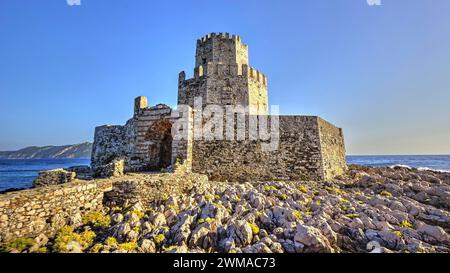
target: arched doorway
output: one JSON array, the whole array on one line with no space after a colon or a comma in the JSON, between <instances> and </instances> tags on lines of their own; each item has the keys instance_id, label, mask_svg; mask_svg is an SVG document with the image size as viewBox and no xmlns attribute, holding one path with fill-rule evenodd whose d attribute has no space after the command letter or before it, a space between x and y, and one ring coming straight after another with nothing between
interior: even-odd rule
<instances>
[{"instance_id":1,"label":"arched doorway","mask_svg":"<svg viewBox=\"0 0 450 273\"><path fill-rule=\"evenodd\" d=\"M149 127L145 139L151 143L148 150L148 165L147 163L149 169L158 170L162 168L165 168L171 165L172 151L172 136L171 131L172 125L170 121L166 119L162 119L155 122Z\"/></svg>"}]
</instances>

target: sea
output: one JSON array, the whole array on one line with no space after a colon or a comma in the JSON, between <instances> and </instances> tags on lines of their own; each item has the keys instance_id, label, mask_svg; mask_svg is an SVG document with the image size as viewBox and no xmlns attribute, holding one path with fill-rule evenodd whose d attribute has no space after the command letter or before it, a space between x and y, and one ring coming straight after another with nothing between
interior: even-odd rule
<instances>
[{"instance_id":1,"label":"sea","mask_svg":"<svg viewBox=\"0 0 450 273\"><path fill-rule=\"evenodd\" d=\"M33 181L37 176L39 171L60 168L66 168L71 166L86 165L90 164L90 159L14 159L0 159L0 192L12 189L22 189L32 187ZM385 156L347 156L347 164L354 164L377 167L386 166L390 167L401 166L417 168L423 170L433 170L445 172L450 172L450 155L389 155Z\"/></svg>"},{"instance_id":2,"label":"sea","mask_svg":"<svg viewBox=\"0 0 450 273\"><path fill-rule=\"evenodd\" d=\"M34 179L37 177L40 171L61 168L67 168L73 166L86 165L90 165L90 159L0 159L0 192L11 189L23 189L32 187Z\"/></svg>"}]
</instances>

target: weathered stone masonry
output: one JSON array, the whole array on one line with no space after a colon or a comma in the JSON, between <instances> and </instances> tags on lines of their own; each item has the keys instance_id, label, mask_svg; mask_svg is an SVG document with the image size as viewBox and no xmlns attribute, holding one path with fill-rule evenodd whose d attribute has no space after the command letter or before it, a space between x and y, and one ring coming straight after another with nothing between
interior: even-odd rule
<instances>
[{"instance_id":1,"label":"weathered stone masonry","mask_svg":"<svg viewBox=\"0 0 450 273\"><path fill-rule=\"evenodd\" d=\"M280 138L279 149L272 151L262 151L261 144L265 142L259 140L231 141L195 141L193 151L193 163L192 170L201 173L206 173L213 180L245 181L250 179L263 181L276 180L324 180L331 179L345 170L346 164L342 159L345 155L342 136L338 138L340 130L320 118L311 116L279 116L280 130Z\"/></svg>"},{"instance_id":2,"label":"weathered stone masonry","mask_svg":"<svg viewBox=\"0 0 450 273\"><path fill-rule=\"evenodd\" d=\"M26 190L4 194L0 195L0 242L7 242L15 238L28 237L35 237L41 234L52 236L62 227L68 224L77 225L72 219L78 215L81 217L87 212L101 210L104 197L104 192L112 190L112 186L111 181L103 180L96 180L88 183L85 181L77 181L64 184Z\"/></svg>"},{"instance_id":3,"label":"weathered stone masonry","mask_svg":"<svg viewBox=\"0 0 450 273\"><path fill-rule=\"evenodd\" d=\"M135 113L125 126L101 126L96 129L92 159L93 170L118 158L124 158L126 171L158 170L174 163L177 158L184 160L186 166L196 172L207 175L214 180L242 181L251 180L293 179L326 180L343 173L346 168L344 140L342 130L318 117L296 116L280 116L280 145L278 150L270 152L261 152L261 144L265 141L247 140L242 141L222 140L208 141L194 137L202 126L193 122L194 111L189 111L184 118L189 130L189 138L175 141L170 133L172 125L178 120L177 111L161 104L149 108L146 97L138 97L135 101ZM248 107L250 115L268 115L267 76L250 66L248 60L248 46L241 42L241 37L224 33L216 34L212 33L198 40L195 61L194 77L188 80L184 71L178 75L178 104L195 108L197 99L201 98L201 108L212 104L224 106L239 106ZM248 126L245 129L248 136Z\"/></svg>"},{"instance_id":4,"label":"weathered stone masonry","mask_svg":"<svg viewBox=\"0 0 450 273\"><path fill-rule=\"evenodd\" d=\"M91 211L102 211L103 205L112 206L124 206L139 202L145 206L149 206L151 202L188 193L193 186L208 180L207 176L189 172L185 169L181 168L174 173L154 174L131 174L119 177L91 180L77 180L63 184L46 186L32 189L8 193L0 195L0 245L18 238L34 238L42 234L52 238L64 225L70 225L76 227L82 224L82 219L85 214Z\"/></svg>"}]
</instances>

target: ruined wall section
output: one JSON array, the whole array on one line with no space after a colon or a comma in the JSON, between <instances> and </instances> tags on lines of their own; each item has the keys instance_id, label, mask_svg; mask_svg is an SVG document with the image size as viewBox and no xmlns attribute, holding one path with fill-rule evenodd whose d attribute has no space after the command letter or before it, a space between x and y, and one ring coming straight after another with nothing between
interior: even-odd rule
<instances>
[{"instance_id":1,"label":"ruined wall section","mask_svg":"<svg viewBox=\"0 0 450 273\"><path fill-rule=\"evenodd\" d=\"M320 135L321 150L322 156L322 163L324 171L324 179L329 180L343 173L347 170L345 145L344 140L343 132L341 128L338 128L332 124L318 117L318 123Z\"/></svg>"},{"instance_id":2,"label":"ruined wall section","mask_svg":"<svg viewBox=\"0 0 450 273\"><path fill-rule=\"evenodd\" d=\"M187 171L191 171L192 167L194 135L194 112L191 107L184 111L177 111L178 118L172 120L175 122L179 122L185 125L185 128L178 128L175 124L172 128L172 135L174 136L178 135L183 136L178 139L174 138L172 142L172 162L175 167L183 169ZM175 166L180 163L183 166ZM178 130L186 130L184 131L176 131Z\"/></svg>"},{"instance_id":3,"label":"ruined wall section","mask_svg":"<svg viewBox=\"0 0 450 273\"><path fill-rule=\"evenodd\" d=\"M94 174L98 173L102 170L102 166L108 165L116 159L124 159L124 170L128 172L133 171L158 170L162 167L166 167L172 164L172 141L171 128L176 119L172 117L172 110L169 106L162 104L150 107L146 107L146 101L143 96L136 99L135 113L134 117L128 121L125 126L112 126L108 125L97 127L95 131L93 150L91 158L91 164ZM145 103L140 102L145 101Z\"/></svg>"},{"instance_id":4,"label":"ruined wall section","mask_svg":"<svg viewBox=\"0 0 450 273\"><path fill-rule=\"evenodd\" d=\"M107 164L118 158L129 158L130 150L132 150L134 142L133 137L134 132L133 127L133 120L130 120L125 126L115 125L116 126L108 125L100 126L95 128L93 148L91 158L91 165L94 175L102 168L100 167Z\"/></svg>"},{"instance_id":5,"label":"ruined wall section","mask_svg":"<svg viewBox=\"0 0 450 273\"><path fill-rule=\"evenodd\" d=\"M191 79L186 79L185 71L179 74L178 89L178 105L188 105L194 108L194 99L200 97L205 104L207 100L206 93L207 95L207 88L206 83L207 85L206 77L202 75L203 76L198 76L198 72L195 72L195 77Z\"/></svg>"},{"instance_id":6,"label":"ruined wall section","mask_svg":"<svg viewBox=\"0 0 450 273\"><path fill-rule=\"evenodd\" d=\"M162 104L161 104L143 109L134 119L134 126L136 134L134 146L129 156L129 162L126 164L129 170L138 171L160 168L160 155L161 149L168 148L161 146L169 144L171 150L171 140L167 139L170 133L172 121L171 118L172 110L169 106Z\"/></svg>"}]
</instances>

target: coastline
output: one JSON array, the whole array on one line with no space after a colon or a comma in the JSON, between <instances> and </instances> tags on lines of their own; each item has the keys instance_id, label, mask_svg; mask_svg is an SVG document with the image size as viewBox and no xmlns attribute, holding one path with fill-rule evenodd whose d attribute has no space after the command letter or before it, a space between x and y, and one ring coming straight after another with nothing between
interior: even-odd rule
<instances>
[{"instance_id":1,"label":"coastline","mask_svg":"<svg viewBox=\"0 0 450 273\"><path fill-rule=\"evenodd\" d=\"M58 168L67 168L76 165L90 165L90 158L68 158L66 159L0 159L0 191L10 191L15 188L21 188L26 189L32 187L32 182L38 175L39 171L43 171ZM351 155L347 157L348 166L353 164L372 167L405 167L413 169L446 172L450 172L450 155L368 155ZM24 162L28 165L43 162L40 167L33 167L17 165L17 167L13 166L7 170L2 162L6 162L19 163ZM7 188L4 184L2 188L2 183L11 183ZM413 164L408 165L412 159L414 159ZM51 164L46 164L45 161L50 161Z\"/></svg>"},{"instance_id":2,"label":"coastline","mask_svg":"<svg viewBox=\"0 0 450 273\"><path fill-rule=\"evenodd\" d=\"M232 183L205 181L197 178L193 180L177 174L128 174L122 177L94 180L88 183L111 183L112 192L104 196L116 196L115 191L137 202L116 203L111 199L103 199L104 207L88 212L77 212L59 220L67 223L63 228L51 235L43 233L37 235L38 240L31 238L32 245L18 252L34 252L38 249L54 252L89 252L116 253L139 252L151 253L158 252L180 253L193 252L261 253L356 252L414 253L423 252L450 252L450 174L399 167L387 167L377 168L351 165L344 175L325 183L301 181L287 181ZM169 178L185 188L181 192L164 195L168 189L157 185ZM20 192L4 194L1 203L20 196ZM151 200L146 197L151 191L157 191L160 197ZM64 189L64 185L46 187L46 192L53 187ZM14 252L18 251L7 244L4 248ZM86 231L90 231L88 241L81 238L87 235ZM27 190L29 196L35 190ZM13 219L15 215L8 215L8 219ZM65 241L61 238L71 238Z\"/></svg>"}]
</instances>

